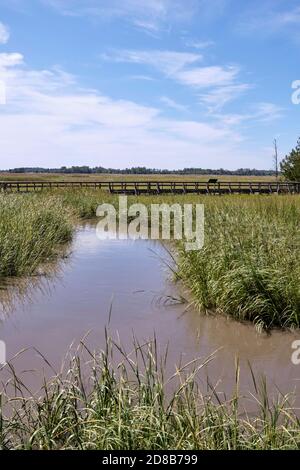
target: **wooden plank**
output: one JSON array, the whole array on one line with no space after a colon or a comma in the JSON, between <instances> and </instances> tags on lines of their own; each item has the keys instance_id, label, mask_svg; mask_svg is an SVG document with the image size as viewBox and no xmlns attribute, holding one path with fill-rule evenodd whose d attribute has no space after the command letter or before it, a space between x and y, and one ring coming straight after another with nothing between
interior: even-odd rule
<instances>
[{"instance_id":1,"label":"wooden plank","mask_svg":"<svg viewBox=\"0 0 300 470\"><path fill-rule=\"evenodd\" d=\"M288 193L295 194L300 194L300 182L246 182L234 181L211 183L203 181L148 181L67 181L56 182L48 181L11 181L13 182L0 181L0 188L1 192L7 192L38 191L46 189L59 188L94 188L105 189L112 193L134 194L149 193L147 194L174 193L178 193L183 194L187 193L208 194L274 194L272 193L284 194Z\"/></svg>"}]
</instances>

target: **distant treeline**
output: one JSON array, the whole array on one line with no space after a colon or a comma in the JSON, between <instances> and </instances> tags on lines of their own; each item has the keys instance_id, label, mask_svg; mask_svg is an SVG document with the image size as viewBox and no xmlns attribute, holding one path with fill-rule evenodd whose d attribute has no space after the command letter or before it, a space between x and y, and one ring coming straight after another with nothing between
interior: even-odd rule
<instances>
[{"instance_id":1,"label":"distant treeline","mask_svg":"<svg viewBox=\"0 0 300 470\"><path fill-rule=\"evenodd\" d=\"M271 170L261 170L246 168L242 168L235 170L229 170L221 168L217 169L190 168L186 168L178 170L160 169L141 167L134 167L123 169L107 168L101 167L77 166L67 167L63 166L60 168L51 168L29 167L15 168L3 171L10 173L54 173L77 174L173 174L186 175L190 174L207 175L213 174L216 175L228 175L251 176L268 176L275 175L275 171Z\"/></svg>"}]
</instances>

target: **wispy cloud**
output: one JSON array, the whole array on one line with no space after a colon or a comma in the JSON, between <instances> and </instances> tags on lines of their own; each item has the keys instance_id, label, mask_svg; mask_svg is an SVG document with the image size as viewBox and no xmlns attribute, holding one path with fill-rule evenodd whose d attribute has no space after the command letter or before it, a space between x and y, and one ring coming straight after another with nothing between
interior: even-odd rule
<instances>
[{"instance_id":1,"label":"wispy cloud","mask_svg":"<svg viewBox=\"0 0 300 470\"><path fill-rule=\"evenodd\" d=\"M165 118L162 108L141 105L133 101L112 99L96 90L85 89L78 85L75 77L59 69L35 70L23 65L21 53L1 55L2 70L7 84L7 103L0 115L0 139L5 162L1 162L1 166L20 166L26 157L32 166L55 166L60 165L85 164L110 166L112 161L114 166L125 167L131 164L162 167L205 166L208 158L212 166L222 166L228 157L235 167L234 154L241 161L241 150L237 147L241 140L239 133L227 124L216 120L214 123L203 120L190 120ZM178 107L178 103L166 97L161 97L165 105Z\"/></svg>"},{"instance_id":2,"label":"wispy cloud","mask_svg":"<svg viewBox=\"0 0 300 470\"><path fill-rule=\"evenodd\" d=\"M187 111L187 106L185 106L176 102L176 101L166 96L162 96L160 99L161 102L168 107L169 107L176 110L176 111L185 112Z\"/></svg>"},{"instance_id":3,"label":"wispy cloud","mask_svg":"<svg viewBox=\"0 0 300 470\"><path fill-rule=\"evenodd\" d=\"M273 103L266 102L262 102L257 104L257 110L254 114L254 118L259 121L264 122L269 122L278 119L282 117L284 112L283 108Z\"/></svg>"},{"instance_id":4,"label":"wispy cloud","mask_svg":"<svg viewBox=\"0 0 300 470\"><path fill-rule=\"evenodd\" d=\"M184 39L184 44L188 47L189 47L200 50L207 49L205 48L211 47L215 44L214 41L203 41L188 39Z\"/></svg>"},{"instance_id":5,"label":"wispy cloud","mask_svg":"<svg viewBox=\"0 0 300 470\"><path fill-rule=\"evenodd\" d=\"M224 105L237 98L252 87L246 83L240 83L239 79L240 69L237 65L223 66L218 65L198 67L197 63L203 61L203 55L198 53L172 51L152 50L148 51L140 50L121 50L119 51L113 51L108 54L102 54L101 59L118 62L124 62L146 66L150 67L160 72L163 76L191 89L195 92L201 103L207 106L209 110L214 110L221 109ZM199 94L203 89L203 93Z\"/></svg>"},{"instance_id":6,"label":"wispy cloud","mask_svg":"<svg viewBox=\"0 0 300 470\"><path fill-rule=\"evenodd\" d=\"M67 2L64 0L40 0L46 5L53 7L62 14L74 16L84 16L100 20L106 20L123 19L131 23L139 29L151 34L156 34L161 30L166 30L170 24L177 23L181 23L191 18L197 6L197 1L193 0L113 0L106 1L90 0L74 0Z\"/></svg>"},{"instance_id":7,"label":"wispy cloud","mask_svg":"<svg viewBox=\"0 0 300 470\"><path fill-rule=\"evenodd\" d=\"M148 51L138 50L122 50L108 54L104 54L101 56L103 59L115 61L146 65L156 69L165 75L185 85L196 88L203 88L228 85L232 84L239 74L239 68L235 66L224 67L220 66L195 67L194 64L203 60L203 55L187 52L168 51L152 50Z\"/></svg>"},{"instance_id":8,"label":"wispy cloud","mask_svg":"<svg viewBox=\"0 0 300 470\"><path fill-rule=\"evenodd\" d=\"M8 27L1 22L0 23L0 44L6 44L10 36L10 33Z\"/></svg>"},{"instance_id":9,"label":"wispy cloud","mask_svg":"<svg viewBox=\"0 0 300 470\"><path fill-rule=\"evenodd\" d=\"M155 78L152 77L148 75L144 75L138 74L136 75L130 75L128 78L132 80L151 81L155 81Z\"/></svg>"},{"instance_id":10,"label":"wispy cloud","mask_svg":"<svg viewBox=\"0 0 300 470\"><path fill-rule=\"evenodd\" d=\"M264 1L255 9L251 8L246 10L240 18L237 24L238 32L252 34L255 32L261 35L269 35L283 33L292 37L300 38L300 6L292 6L290 2L276 2Z\"/></svg>"},{"instance_id":11,"label":"wispy cloud","mask_svg":"<svg viewBox=\"0 0 300 470\"><path fill-rule=\"evenodd\" d=\"M36 70L33 65L26 64L21 53L0 53L0 72L5 81L7 93L7 105L1 106L0 123L0 140L5 161L0 165L21 165L25 157L33 165L55 166L60 165L85 164L124 167L130 165L141 165L162 167L209 166L235 166L264 165L261 152L255 153L256 163L243 144L244 135L255 123L268 124L282 117L284 110L272 102L259 102L252 105L243 100L242 106L233 106L224 111L224 106L245 94L253 85L244 83L243 76L244 66L230 62L230 48L218 59L207 50L213 43L196 34L196 39L186 39L190 33L184 33L181 27L176 31L181 47L169 36L166 41L152 41L136 33L136 28L155 36L168 29L169 21L181 21L177 16L179 3L183 12L185 3L162 0L130 0L105 2L89 0L72 0L65 2L58 0L43 0L47 5L52 4L60 13L68 15L87 16L105 21L121 19L128 22L125 31L134 30L128 42L124 42L125 50L111 49L113 42L102 43L107 53L101 56L103 60L116 62L113 66L103 63L113 80L143 80L143 84L126 82L127 86L111 88L105 82L105 94L99 89L90 89L81 85L79 79L62 69L49 66L44 70ZM275 22L277 28L297 25L299 11L294 9ZM8 28L2 31L0 26L0 42L5 43L8 39ZM133 39L142 44L140 50L130 49ZM98 44L95 40L95 48L88 57L99 57ZM191 8L193 2L187 2Z\"/></svg>"},{"instance_id":12,"label":"wispy cloud","mask_svg":"<svg viewBox=\"0 0 300 470\"><path fill-rule=\"evenodd\" d=\"M248 84L232 84L234 85L220 86L204 93L199 96L200 102L206 104L211 111L215 111L220 109L224 107L228 103L238 98L247 91L253 87Z\"/></svg>"},{"instance_id":13,"label":"wispy cloud","mask_svg":"<svg viewBox=\"0 0 300 470\"><path fill-rule=\"evenodd\" d=\"M113 52L109 54L103 54L101 58L118 62L125 62L150 66L158 70L164 74L172 76L188 65L189 65L202 60L202 55L193 53L162 50L150 50L146 51L142 50L122 50Z\"/></svg>"},{"instance_id":14,"label":"wispy cloud","mask_svg":"<svg viewBox=\"0 0 300 470\"><path fill-rule=\"evenodd\" d=\"M191 68L187 70L180 70L176 75L176 79L183 84L191 86L197 88L205 88L215 86L227 85L232 83L236 79L239 72L238 67L234 66L225 67L217 66L211 66L207 67L199 67Z\"/></svg>"},{"instance_id":15,"label":"wispy cloud","mask_svg":"<svg viewBox=\"0 0 300 470\"><path fill-rule=\"evenodd\" d=\"M120 62L124 62L146 66L150 67L158 71L165 77L192 89L197 95L202 90L207 90L200 95L200 102L205 105L210 109L220 109L227 103L240 96L251 87L248 84L239 82L240 69L237 65L223 66L218 65L210 66L198 66L197 64L203 61L203 55L198 53L172 51L152 50L148 51L140 50L122 50L118 51L114 51L109 54L103 54L101 57L106 60Z\"/></svg>"},{"instance_id":16,"label":"wispy cloud","mask_svg":"<svg viewBox=\"0 0 300 470\"><path fill-rule=\"evenodd\" d=\"M19 65L23 62L23 58L22 54L18 53L0 53L0 70Z\"/></svg>"},{"instance_id":17,"label":"wispy cloud","mask_svg":"<svg viewBox=\"0 0 300 470\"><path fill-rule=\"evenodd\" d=\"M233 126L237 126L241 124L250 123L270 123L282 117L284 113L284 109L276 104L268 102L260 102L258 103L254 103L247 112L243 113L229 114L214 114L215 118L220 120L224 125Z\"/></svg>"},{"instance_id":18,"label":"wispy cloud","mask_svg":"<svg viewBox=\"0 0 300 470\"><path fill-rule=\"evenodd\" d=\"M158 34L160 30L159 25L156 23L158 22L142 20L136 19L138 20L133 20L133 24L139 29L147 33L152 36L157 37Z\"/></svg>"}]
</instances>

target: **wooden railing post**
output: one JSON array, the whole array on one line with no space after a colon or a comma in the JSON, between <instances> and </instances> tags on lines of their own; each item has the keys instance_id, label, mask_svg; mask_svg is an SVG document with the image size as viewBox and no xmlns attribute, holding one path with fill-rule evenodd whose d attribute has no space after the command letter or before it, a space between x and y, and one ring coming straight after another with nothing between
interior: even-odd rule
<instances>
[{"instance_id":1,"label":"wooden railing post","mask_svg":"<svg viewBox=\"0 0 300 470\"><path fill-rule=\"evenodd\" d=\"M180 193L184 194L191 193L200 194L204 193L208 194L240 194L244 193L251 194L261 193L294 194L300 194L300 182L283 182L269 181L265 182L257 181L237 182L233 181L217 182L210 183L209 181L187 181L183 180L171 181L143 181L60 181L17 181L0 181L0 192L19 192L42 191L46 189L59 188L97 188L106 190L111 193L134 194L139 195L143 193L153 194L170 193Z\"/></svg>"}]
</instances>

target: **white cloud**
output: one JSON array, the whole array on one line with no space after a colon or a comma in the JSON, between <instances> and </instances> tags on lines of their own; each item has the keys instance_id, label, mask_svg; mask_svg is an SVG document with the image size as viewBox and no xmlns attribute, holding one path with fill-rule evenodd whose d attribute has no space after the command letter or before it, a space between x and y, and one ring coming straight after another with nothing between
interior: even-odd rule
<instances>
[{"instance_id":1,"label":"white cloud","mask_svg":"<svg viewBox=\"0 0 300 470\"><path fill-rule=\"evenodd\" d=\"M159 31L159 27L156 22L143 20L134 20L133 22L135 26L151 35L156 36Z\"/></svg>"},{"instance_id":2,"label":"white cloud","mask_svg":"<svg viewBox=\"0 0 300 470\"><path fill-rule=\"evenodd\" d=\"M214 42L212 41L204 41L192 40L186 39L184 42L186 46L200 50L205 49L214 45Z\"/></svg>"},{"instance_id":3,"label":"white cloud","mask_svg":"<svg viewBox=\"0 0 300 470\"><path fill-rule=\"evenodd\" d=\"M136 74L138 75L131 75L127 78L134 80L151 81L155 81L155 78L152 77L147 75L142 75Z\"/></svg>"},{"instance_id":4,"label":"white cloud","mask_svg":"<svg viewBox=\"0 0 300 470\"><path fill-rule=\"evenodd\" d=\"M201 145L209 143L224 141L230 136L230 139L237 142L241 140L241 137L236 133L230 130L230 128L222 125L214 125L207 123L203 122L189 121L180 121L170 120L166 121L162 120L160 123L161 128L177 137L187 139L190 143L194 142L201 143Z\"/></svg>"},{"instance_id":5,"label":"white cloud","mask_svg":"<svg viewBox=\"0 0 300 470\"><path fill-rule=\"evenodd\" d=\"M142 50L122 50L120 51L102 55L102 58L109 60L139 64L147 65L158 70L167 75L173 75L186 66L201 60L203 55L186 52L182 52L163 50L150 50L146 51Z\"/></svg>"},{"instance_id":6,"label":"white cloud","mask_svg":"<svg viewBox=\"0 0 300 470\"><path fill-rule=\"evenodd\" d=\"M42 0L43 3L58 9L61 13L66 14L71 13L81 15L96 14L96 13L108 16L116 16L137 15L142 14L146 16L150 16L157 17L166 15L170 8L171 4L170 0L111 0L108 2L96 0L71 0L67 2L64 0Z\"/></svg>"},{"instance_id":7,"label":"white cloud","mask_svg":"<svg viewBox=\"0 0 300 470\"><path fill-rule=\"evenodd\" d=\"M174 100L168 97L164 96L163 95L160 99L160 101L168 107L169 107L176 110L176 111L185 112L187 111L187 107L183 105L178 103Z\"/></svg>"},{"instance_id":8,"label":"white cloud","mask_svg":"<svg viewBox=\"0 0 300 470\"><path fill-rule=\"evenodd\" d=\"M8 27L1 22L0 23L0 44L6 44L8 42L10 35Z\"/></svg>"},{"instance_id":9,"label":"white cloud","mask_svg":"<svg viewBox=\"0 0 300 470\"><path fill-rule=\"evenodd\" d=\"M202 67L192 68L188 70L184 70L180 71L176 74L176 79L182 83L194 87L199 88L203 88L215 86L227 85L232 83L236 78L238 74L239 70L238 68L233 66L225 68L220 66L211 66L207 67Z\"/></svg>"},{"instance_id":10,"label":"white cloud","mask_svg":"<svg viewBox=\"0 0 300 470\"><path fill-rule=\"evenodd\" d=\"M269 123L278 119L283 116L284 110L276 104L267 102L262 102L258 103L254 103L249 111L244 113L228 114L214 114L214 117L220 120L224 126L235 126L239 125L243 123Z\"/></svg>"},{"instance_id":11,"label":"white cloud","mask_svg":"<svg viewBox=\"0 0 300 470\"><path fill-rule=\"evenodd\" d=\"M268 122L281 118L283 115L283 109L279 106L273 103L263 102L259 103L258 103L256 107L256 111L254 111L254 119L258 120L262 122Z\"/></svg>"},{"instance_id":12,"label":"white cloud","mask_svg":"<svg viewBox=\"0 0 300 470\"><path fill-rule=\"evenodd\" d=\"M141 29L149 33L156 33L161 30L166 30L170 24L183 22L191 18L198 5L196 0L110 0L106 2L97 0L72 0L67 3L65 0L39 0L45 4L53 7L62 14L74 16L85 16L95 20L108 20L121 19L126 20Z\"/></svg>"},{"instance_id":13,"label":"white cloud","mask_svg":"<svg viewBox=\"0 0 300 470\"><path fill-rule=\"evenodd\" d=\"M13 67L22 63L23 61L23 57L21 54L17 53L0 53L0 70L5 68L12 67Z\"/></svg>"},{"instance_id":14,"label":"white cloud","mask_svg":"<svg viewBox=\"0 0 300 470\"><path fill-rule=\"evenodd\" d=\"M299 30L300 22L300 6L288 9L287 6L285 9L279 8L277 3L277 5L271 2L263 2L259 7L254 9L252 8L246 10L240 19L237 27L239 32L243 34L248 33L252 34L254 32L260 35L266 35L283 33L299 40L300 36Z\"/></svg>"},{"instance_id":15,"label":"white cloud","mask_svg":"<svg viewBox=\"0 0 300 470\"><path fill-rule=\"evenodd\" d=\"M220 86L200 95L200 102L206 104L211 111L220 109L224 107L224 105L238 98L244 93L252 87L248 84L232 84L234 85Z\"/></svg>"},{"instance_id":16,"label":"white cloud","mask_svg":"<svg viewBox=\"0 0 300 470\"><path fill-rule=\"evenodd\" d=\"M234 167L247 162L248 156L242 152L238 145L241 139L240 135L230 126L219 121L214 123L194 120L179 120L166 118L160 109L141 105L132 101L111 99L95 90L81 88L74 77L59 69L43 70L31 70L21 63L22 57L20 53L2 57L2 64L7 86L7 104L1 108L0 121L1 158L0 169L15 166L54 166L82 164L123 167L137 165L177 168L188 166L225 166Z\"/></svg>"},{"instance_id":17,"label":"white cloud","mask_svg":"<svg viewBox=\"0 0 300 470\"><path fill-rule=\"evenodd\" d=\"M107 54L103 54L101 57L106 60L120 62L124 62L149 66L159 71L166 77L195 90L204 89L209 89L209 92L201 96L201 101L210 107L215 106L222 106L236 97L250 87L248 84L238 83L237 79L240 71L237 66L206 66L200 67L195 65L203 60L203 56L199 53L183 52L163 50L121 50Z\"/></svg>"}]
</instances>

